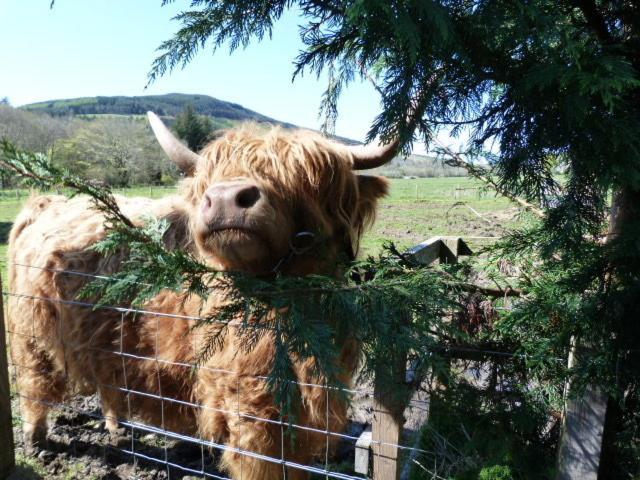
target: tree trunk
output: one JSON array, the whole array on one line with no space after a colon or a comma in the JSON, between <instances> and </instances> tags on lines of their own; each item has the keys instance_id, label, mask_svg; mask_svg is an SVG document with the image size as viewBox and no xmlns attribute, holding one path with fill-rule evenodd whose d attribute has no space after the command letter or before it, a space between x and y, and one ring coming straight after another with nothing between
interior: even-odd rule
<instances>
[{"instance_id":1,"label":"tree trunk","mask_svg":"<svg viewBox=\"0 0 640 480\"><path fill-rule=\"evenodd\" d=\"M613 478L618 472L617 466L619 462L615 443L616 435L623 426L623 409L620 404L621 400L609 397L605 421L602 445L602 451L598 479ZM615 193L612 203L610 225L607 241L611 241L624 234L625 229L634 224L640 224L640 191L629 188L624 188ZM634 243L634 251L627 253L631 256L640 256L640 250L638 243ZM618 336L624 338L628 341L631 332L616 332Z\"/></svg>"},{"instance_id":2,"label":"tree trunk","mask_svg":"<svg viewBox=\"0 0 640 480\"><path fill-rule=\"evenodd\" d=\"M623 412L617 399L607 397L598 387L588 385L580 397L567 399L566 411L558 454L558 465L557 480L599 479L603 480L616 477L618 456L615 446L615 439L622 426L622 416ZM629 188L624 188L615 193L612 203L610 221L606 241L610 242L625 234L625 230L640 222L640 192ZM580 362L580 352L588 350L588 339L574 339L575 344L572 351L572 361ZM630 332L617 331L611 333L628 341ZM640 252L627 252L631 256L638 256Z\"/></svg>"}]
</instances>

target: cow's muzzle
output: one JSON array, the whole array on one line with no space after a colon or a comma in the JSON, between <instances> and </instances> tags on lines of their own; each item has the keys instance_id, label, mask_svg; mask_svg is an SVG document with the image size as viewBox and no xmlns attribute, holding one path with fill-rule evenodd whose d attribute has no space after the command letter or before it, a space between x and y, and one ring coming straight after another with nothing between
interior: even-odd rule
<instances>
[{"instance_id":1,"label":"cow's muzzle","mask_svg":"<svg viewBox=\"0 0 640 480\"><path fill-rule=\"evenodd\" d=\"M265 200L262 190L256 185L245 180L239 181L220 182L210 187L205 193L201 203L201 216L203 223L213 230L221 228L245 228L247 221L253 215L259 212L264 205Z\"/></svg>"}]
</instances>

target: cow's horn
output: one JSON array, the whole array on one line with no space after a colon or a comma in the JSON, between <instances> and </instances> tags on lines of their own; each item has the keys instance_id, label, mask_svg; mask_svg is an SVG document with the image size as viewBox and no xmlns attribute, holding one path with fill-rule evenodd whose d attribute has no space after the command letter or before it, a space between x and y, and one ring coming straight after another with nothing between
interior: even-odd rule
<instances>
[{"instance_id":1,"label":"cow's horn","mask_svg":"<svg viewBox=\"0 0 640 480\"><path fill-rule=\"evenodd\" d=\"M372 145L365 145L349 146L347 147L353 155L353 169L357 170L372 169L384 165L393 159L397 154L400 142L396 139L390 143L382 146Z\"/></svg>"},{"instance_id":2,"label":"cow's horn","mask_svg":"<svg viewBox=\"0 0 640 480\"><path fill-rule=\"evenodd\" d=\"M193 152L178 140L155 113L149 111L147 114L151 127L160 145L169 158L187 175L192 175L196 167L200 155Z\"/></svg>"}]
</instances>

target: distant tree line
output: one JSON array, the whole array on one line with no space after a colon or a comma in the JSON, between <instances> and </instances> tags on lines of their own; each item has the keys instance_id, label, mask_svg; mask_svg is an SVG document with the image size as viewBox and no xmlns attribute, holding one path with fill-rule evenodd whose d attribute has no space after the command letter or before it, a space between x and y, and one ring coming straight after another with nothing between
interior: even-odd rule
<instances>
[{"instance_id":1,"label":"distant tree line","mask_svg":"<svg viewBox=\"0 0 640 480\"><path fill-rule=\"evenodd\" d=\"M45 114L37 114L4 104L0 106L0 138L6 138L23 148L33 151L50 153L56 163L81 173L87 178L92 178L113 186L122 187L141 184L174 183L179 176L178 172L166 158L143 117L111 116L82 117L72 116L52 116ZM4 188L17 186L17 179L4 177L0 177L0 186Z\"/></svg>"},{"instance_id":2,"label":"distant tree line","mask_svg":"<svg viewBox=\"0 0 640 480\"><path fill-rule=\"evenodd\" d=\"M56 162L70 169L78 169L88 178L97 179L111 186L122 187L144 184L155 184L174 183L178 176L178 172L166 159L157 142L149 130L146 119L131 117L107 117L88 120L69 138L61 140L54 148L53 157Z\"/></svg>"},{"instance_id":3,"label":"distant tree line","mask_svg":"<svg viewBox=\"0 0 640 480\"><path fill-rule=\"evenodd\" d=\"M0 138L7 138L20 147L33 151L50 153L55 163L81 173L84 177L98 180L112 186L121 187L136 185L154 185L174 183L179 177L179 172L166 158L154 137L145 117L141 116L102 115L92 116L54 116L11 107L4 99L0 104ZM175 118L174 129L179 137L194 150L199 150L205 145L213 131L228 124L212 121L209 117L196 114L192 106L188 105L182 113ZM17 187L17 179L0 176L0 188Z\"/></svg>"},{"instance_id":4,"label":"distant tree line","mask_svg":"<svg viewBox=\"0 0 640 480\"><path fill-rule=\"evenodd\" d=\"M95 179L115 187L125 187L135 185L173 184L181 176L176 168L167 161L143 115L51 115L40 109L12 108L7 98L0 99L0 139L6 138L20 147L30 151L50 153L55 163L81 173L86 178ZM193 104L186 104L172 123L173 130L192 150L199 151L214 137L217 130L231 127L235 124L227 119L198 114ZM459 176L467 174L462 169L445 166L435 159L413 156L407 159L398 159L376 172L394 178L407 176L426 177ZM17 180L0 175L0 188L11 188L17 186ZM118 97L95 97L102 103L117 102Z\"/></svg>"},{"instance_id":5,"label":"distant tree line","mask_svg":"<svg viewBox=\"0 0 640 480\"><path fill-rule=\"evenodd\" d=\"M421 178L444 177L465 177L469 175L465 169L450 166L433 156L411 155L406 158L402 157L398 157L391 162L377 169L371 171L372 174L381 175L391 178L410 178L417 177Z\"/></svg>"}]
</instances>

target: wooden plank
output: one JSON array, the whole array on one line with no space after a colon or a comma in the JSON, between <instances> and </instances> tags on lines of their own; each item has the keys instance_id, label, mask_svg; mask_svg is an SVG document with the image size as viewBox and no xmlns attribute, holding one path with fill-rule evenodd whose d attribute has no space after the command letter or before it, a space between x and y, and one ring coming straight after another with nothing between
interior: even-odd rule
<instances>
[{"instance_id":1,"label":"wooden plank","mask_svg":"<svg viewBox=\"0 0 640 480\"><path fill-rule=\"evenodd\" d=\"M400 444L403 423L402 416L398 414L398 402L390 392L382 384L376 375L376 385L374 389L372 435L373 471L372 480L398 480L400 475L399 450L396 446Z\"/></svg>"},{"instance_id":2,"label":"wooden plank","mask_svg":"<svg viewBox=\"0 0 640 480\"><path fill-rule=\"evenodd\" d=\"M15 465L13 433L11 407L8 361L7 357L8 353L5 332L4 312L2 290L2 279L0 275L0 479L4 479L8 477Z\"/></svg>"},{"instance_id":3,"label":"wooden plank","mask_svg":"<svg viewBox=\"0 0 640 480\"><path fill-rule=\"evenodd\" d=\"M457 263L459 256L467 256L473 253L466 242L460 237L445 236L447 237L434 237L414 247L407 252L412 255L414 259L420 263L428 265L436 261L440 263ZM415 449L419 446L421 428L427 421L430 414L429 397L425 390L418 390L414 395L413 400L418 404L422 403L424 406L423 411L414 416L414 424L404 428L411 428L415 431L414 444ZM412 464L415 459L416 452L411 450L399 477L404 480L408 479L411 471ZM411 384L415 382L415 371L416 365L412 365L407 372L407 383ZM441 382L444 378L436 379L436 384L440 384L439 389L443 386Z\"/></svg>"},{"instance_id":4,"label":"wooden plank","mask_svg":"<svg viewBox=\"0 0 640 480\"><path fill-rule=\"evenodd\" d=\"M355 449L355 461L354 472L369 476L370 460L370 452L372 440L372 433L371 428L368 428L363 431L356 442Z\"/></svg>"},{"instance_id":5,"label":"wooden plank","mask_svg":"<svg viewBox=\"0 0 640 480\"><path fill-rule=\"evenodd\" d=\"M406 253L410 256L417 262L424 265L428 265L435 262L444 263L455 263L457 260L456 256L442 240L440 237L433 237L408 250Z\"/></svg>"},{"instance_id":6,"label":"wooden plank","mask_svg":"<svg viewBox=\"0 0 640 480\"><path fill-rule=\"evenodd\" d=\"M407 368L407 351L397 351L387 365L381 366L376 370L374 386L372 432L373 480L398 480L402 469L399 446L402 438L404 421L404 413L408 400L409 391L406 384ZM401 320L406 324L411 320L407 312Z\"/></svg>"},{"instance_id":7,"label":"wooden plank","mask_svg":"<svg viewBox=\"0 0 640 480\"><path fill-rule=\"evenodd\" d=\"M376 371L373 405L372 438L371 449L373 453L373 480L399 480L402 470L399 445L402 439L404 420L403 414L407 403L407 381L412 382L414 371L407 372L407 352L397 352L397 356L392 362L395 366L384 371ZM470 255L471 251L465 242L459 237L434 237L410 249L406 253L419 263L426 265L436 262L443 263L456 263L458 255ZM420 427L426 419L426 411L420 423ZM364 453L361 462L364 463Z\"/></svg>"},{"instance_id":8,"label":"wooden plank","mask_svg":"<svg viewBox=\"0 0 640 480\"><path fill-rule=\"evenodd\" d=\"M566 401L562 432L558 452L556 480L597 480L602 447L605 420L607 408L608 396L595 386L588 385L580 396L576 398L568 397ZM568 361L568 368L573 368L578 360L576 340L574 337ZM571 389L570 384L566 384L566 393Z\"/></svg>"},{"instance_id":9,"label":"wooden plank","mask_svg":"<svg viewBox=\"0 0 640 480\"><path fill-rule=\"evenodd\" d=\"M427 265L432 263L440 258L441 241L439 237L435 237L429 239L410 249L405 253L414 258L418 263Z\"/></svg>"},{"instance_id":10,"label":"wooden plank","mask_svg":"<svg viewBox=\"0 0 640 480\"><path fill-rule=\"evenodd\" d=\"M597 480L601 452L604 427L604 421L606 414L608 397L599 389L593 386L588 386L583 394L578 398L568 400L558 456L559 460L556 480Z\"/></svg>"},{"instance_id":11,"label":"wooden plank","mask_svg":"<svg viewBox=\"0 0 640 480\"><path fill-rule=\"evenodd\" d=\"M466 242L460 237L447 236L449 237L440 237L444 244L449 248L456 258L456 259L461 256L467 256L472 255L472 251Z\"/></svg>"}]
</instances>

